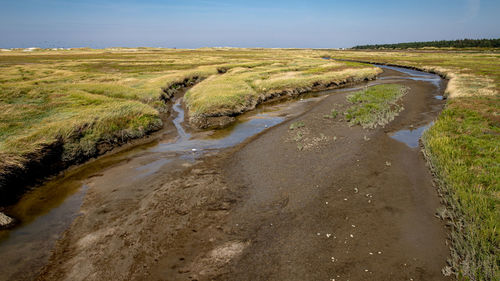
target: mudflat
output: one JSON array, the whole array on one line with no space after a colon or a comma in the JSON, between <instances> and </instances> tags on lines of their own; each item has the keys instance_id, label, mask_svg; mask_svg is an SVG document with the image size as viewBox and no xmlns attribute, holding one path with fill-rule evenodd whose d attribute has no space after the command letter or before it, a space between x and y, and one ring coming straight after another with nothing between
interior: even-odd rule
<instances>
[{"instance_id":1,"label":"mudflat","mask_svg":"<svg viewBox=\"0 0 500 281\"><path fill-rule=\"evenodd\" d=\"M347 92L329 95L303 114L274 127L233 148L207 155L193 162L178 159L164 164L155 172L139 179L127 174L127 164L113 166L87 180L88 190L79 216L59 241L48 264L37 280L197 280L450 280L441 273L449 255L446 227L435 215L440 205L432 180L432 176L420 151L390 137L396 131L424 126L435 119L445 102L434 98L445 90L427 82L401 79L406 75L386 68L381 81L403 84L410 89L403 99L404 111L384 128L367 130L357 126L350 126L342 117L324 118L333 109L342 112L348 105L346 101ZM290 127L296 122L302 122L300 128Z\"/></svg>"},{"instance_id":2,"label":"mudflat","mask_svg":"<svg viewBox=\"0 0 500 281\"><path fill-rule=\"evenodd\" d=\"M334 94L299 119L303 122L313 146L298 152L293 142L286 142L292 133L285 124L276 128L237 152L231 160L228 174L231 179L248 187L248 196L243 204L228 217L236 241L252 241L237 261L230 263L220 280L446 280L441 271L449 254L444 225L433 215L440 204L432 182L432 177L418 148L412 148L389 137L387 133L411 126L418 127L431 121L440 108L440 102L435 101L430 95L433 91L431 87L408 81L410 90L404 100L405 110L386 128L369 131L324 119L323 115L335 107L341 107L345 97ZM314 145L314 137L318 138L322 133L325 137Z\"/></svg>"}]
</instances>

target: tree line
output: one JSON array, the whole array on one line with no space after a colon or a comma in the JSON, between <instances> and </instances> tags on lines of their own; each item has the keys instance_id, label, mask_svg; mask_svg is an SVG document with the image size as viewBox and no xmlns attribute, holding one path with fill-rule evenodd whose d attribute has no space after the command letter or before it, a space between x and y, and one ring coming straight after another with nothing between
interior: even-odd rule
<instances>
[{"instance_id":1,"label":"tree line","mask_svg":"<svg viewBox=\"0 0 500 281\"><path fill-rule=\"evenodd\" d=\"M386 44L361 45L355 46L351 49L397 49L420 48L426 47L447 48L471 48L475 47L490 48L500 48L500 38L496 39L471 39L449 40L432 41L422 42L410 42L406 43Z\"/></svg>"}]
</instances>

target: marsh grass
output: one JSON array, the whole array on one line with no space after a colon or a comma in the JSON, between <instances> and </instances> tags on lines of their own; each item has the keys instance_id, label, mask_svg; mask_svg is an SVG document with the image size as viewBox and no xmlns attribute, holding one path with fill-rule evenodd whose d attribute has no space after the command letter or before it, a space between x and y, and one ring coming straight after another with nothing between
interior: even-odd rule
<instances>
[{"instance_id":1,"label":"marsh grass","mask_svg":"<svg viewBox=\"0 0 500 281\"><path fill-rule=\"evenodd\" d=\"M499 193L500 187L499 177L500 169L499 137L500 133L498 116L499 102L498 97L490 97L452 99L436 123L424 134L423 141L428 156L440 181L439 185L441 194L447 199L449 208L442 217L449 220L453 229L452 238L454 245L452 249L452 267L459 270L459 275L469 280L496 280L500 277L498 267L500 260L498 225L500 225L500 216L498 206L500 199ZM491 104L497 105L493 112Z\"/></svg>"},{"instance_id":2,"label":"marsh grass","mask_svg":"<svg viewBox=\"0 0 500 281\"><path fill-rule=\"evenodd\" d=\"M61 161L69 163L81 161L101 153L102 148L111 148L133 138L138 138L162 127L160 113L165 111L165 101L187 81L196 82L203 81L196 86L184 97L191 115L206 114L230 115L249 109L267 95L282 91L311 86L316 83L329 83L348 78L364 79L381 71L366 64L340 63L321 59L317 50L237 49L206 48L195 50L179 50L144 48L115 48L102 50L80 49L56 51L39 49L29 52L18 50L0 53L0 188L3 180L15 167L22 169L38 156L49 153L48 148L57 144L62 146Z\"/></svg>"},{"instance_id":3,"label":"marsh grass","mask_svg":"<svg viewBox=\"0 0 500 281\"><path fill-rule=\"evenodd\" d=\"M216 116L237 114L254 108L256 104L273 96L301 91L308 91L314 88L326 88L344 83L348 81L360 81L374 78L381 70L365 64L356 64L351 66L346 63L331 62L317 57L305 58L301 56L289 61L251 67L235 67L220 75L211 77L198 84L187 92L185 99L192 116Z\"/></svg>"},{"instance_id":4,"label":"marsh grass","mask_svg":"<svg viewBox=\"0 0 500 281\"><path fill-rule=\"evenodd\" d=\"M340 112L335 109L332 109L330 113L331 114L327 114L323 115L324 118L333 119L335 119L338 115L339 113Z\"/></svg>"},{"instance_id":5,"label":"marsh grass","mask_svg":"<svg viewBox=\"0 0 500 281\"><path fill-rule=\"evenodd\" d=\"M384 126L391 121L392 121L397 114L404 109L398 102L407 91L407 90L404 86L395 84L384 84L382 85L376 85L357 92L347 97L348 102L352 104L345 113L346 120L352 125L360 125L364 128L374 128L378 126Z\"/></svg>"}]
</instances>

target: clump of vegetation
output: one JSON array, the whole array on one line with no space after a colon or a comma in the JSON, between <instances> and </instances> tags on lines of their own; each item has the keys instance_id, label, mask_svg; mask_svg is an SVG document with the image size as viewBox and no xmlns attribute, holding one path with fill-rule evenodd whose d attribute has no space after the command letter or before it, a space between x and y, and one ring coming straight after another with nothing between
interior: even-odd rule
<instances>
[{"instance_id":1,"label":"clump of vegetation","mask_svg":"<svg viewBox=\"0 0 500 281\"><path fill-rule=\"evenodd\" d=\"M403 86L395 84L385 84L383 85L378 85L364 89L348 96L347 99L353 105L348 108L345 114L346 119L352 125L360 125L364 128L374 128L377 126L383 126L392 121L403 108L398 102L403 95L407 92L407 89Z\"/></svg>"},{"instance_id":2,"label":"clump of vegetation","mask_svg":"<svg viewBox=\"0 0 500 281\"><path fill-rule=\"evenodd\" d=\"M498 233L500 226L500 183L500 173L499 169L500 157L500 123L498 117L500 101L498 92L500 88L500 57L497 52L487 52L479 50L464 52L440 50L407 52L401 51L382 52L346 51L323 54L338 58L379 63L386 63L417 68L439 74L450 79L446 90L448 105L434 124L424 135L422 140L427 158L432 165L437 177L439 190L447 205L445 217L449 219L451 227L452 256L450 262L453 270L462 280L500 280L500 239Z\"/></svg>"},{"instance_id":3,"label":"clump of vegetation","mask_svg":"<svg viewBox=\"0 0 500 281\"><path fill-rule=\"evenodd\" d=\"M304 127L305 125L306 124L302 121L295 121L297 122L293 122L289 127L290 130L293 130Z\"/></svg>"},{"instance_id":4,"label":"clump of vegetation","mask_svg":"<svg viewBox=\"0 0 500 281\"><path fill-rule=\"evenodd\" d=\"M303 138L303 133L299 131L293 138L294 141L298 142L302 140Z\"/></svg>"},{"instance_id":5,"label":"clump of vegetation","mask_svg":"<svg viewBox=\"0 0 500 281\"><path fill-rule=\"evenodd\" d=\"M338 116L339 112L337 111L338 110L332 109L330 113L331 114L325 114L323 117L325 118L334 119Z\"/></svg>"}]
</instances>

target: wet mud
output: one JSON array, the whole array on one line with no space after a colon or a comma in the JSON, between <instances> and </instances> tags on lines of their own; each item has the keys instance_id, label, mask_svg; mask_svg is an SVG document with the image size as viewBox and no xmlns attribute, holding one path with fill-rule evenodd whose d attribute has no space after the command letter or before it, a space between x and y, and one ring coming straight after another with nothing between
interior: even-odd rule
<instances>
[{"instance_id":1,"label":"wet mud","mask_svg":"<svg viewBox=\"0 0 500 281\"><path fill-rule=\"evenodd\" d=\"M432 97L438 89L435 84L411 81L400 81L411 89L404 99L405 110L384 129L364 130L358 127L348 127L343 120L325 120L322 116L334 108L340 111L345 107L345 96L331 95L310 112L298 119L305 124L303 133L312 145L304 143L299 151L295 141L288 141L296 135L285 126L280 126L244 147L232 157L227 177L249 188L245 200L228 215L227 224L232 227L226 239L233 241L250 241L250 245L216 274L212 275L196 272L194 278L203 280L450 280L441 273L449 253L446 228L434 215L440 204L429 171L417 145L393 137L403 130L420 127L431 122L437 115L443 104Z\"/></svg>"}]
</instances>

